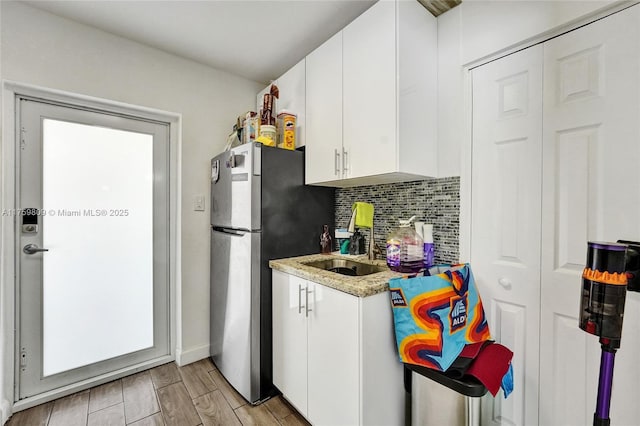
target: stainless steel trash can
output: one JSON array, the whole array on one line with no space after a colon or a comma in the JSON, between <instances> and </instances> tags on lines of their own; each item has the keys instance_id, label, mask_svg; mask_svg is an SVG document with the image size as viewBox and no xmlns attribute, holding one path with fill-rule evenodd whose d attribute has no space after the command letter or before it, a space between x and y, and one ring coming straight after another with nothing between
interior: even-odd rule
<instances>
[{"instance_id":1,"label":"stainless steel trash can","mask_svg":"<svg viewBox=\"0 0 640 426\"><path fill-rule=\"evenodd\" d=\"M410 400L411 426L480 426L480 398L487 393L487 389L479 382L472 378L455 379L448 377L443 373L423 367L405 364L411 372L411 395Z\"/></svg>"}]
</instances>

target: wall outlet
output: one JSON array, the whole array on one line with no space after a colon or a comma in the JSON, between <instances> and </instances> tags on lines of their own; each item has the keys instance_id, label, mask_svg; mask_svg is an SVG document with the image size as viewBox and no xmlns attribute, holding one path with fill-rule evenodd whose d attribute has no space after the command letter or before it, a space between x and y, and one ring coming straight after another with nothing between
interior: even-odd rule
<instances>
[{"instance_id":1,"label":"wall outlet","mask_svg":"<svg viewBox=\"0 0 640 426\"><path fill-rule=\"evenodd\" d=\"M205 197L202 195L196 195L194 198L194 211L204 211L205 209Z\"/></svg>"}]
</instances>

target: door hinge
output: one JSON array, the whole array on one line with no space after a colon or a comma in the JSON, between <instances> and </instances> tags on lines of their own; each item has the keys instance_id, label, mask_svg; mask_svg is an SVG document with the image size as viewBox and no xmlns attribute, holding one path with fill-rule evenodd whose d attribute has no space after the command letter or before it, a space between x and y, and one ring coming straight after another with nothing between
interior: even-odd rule
<instances>
[{"instance_id":1,"label":"door hinge","mask_svg":"<svg viewBox=\"0 0 640 426\"><path fill-rule=\"evenodd\" d=\"M24 150L26 145L25 135L26 133L26 129L23 127L21 127L20 132L20 146L21 150Z\"/></svg>"},{"instance_id":2,"label":"door hinge","mask_svg":"<svg viewBox=\"0 0 640 426\"><path fill-rule=\"evenodd\" d=\"M22 371L25 371L27 366L27 352L25 348L22 348L21 352L20 353L20 366Z\"/></svg>"}]
</instances>

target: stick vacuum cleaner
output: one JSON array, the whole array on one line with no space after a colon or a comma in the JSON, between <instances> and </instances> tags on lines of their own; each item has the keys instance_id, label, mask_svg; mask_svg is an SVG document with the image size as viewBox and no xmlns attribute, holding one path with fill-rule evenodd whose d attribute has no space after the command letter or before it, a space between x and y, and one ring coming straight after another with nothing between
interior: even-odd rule
<instances>
[{"instance_id":1,"label":"stick vacuum cleaner","mask_svg":"<svg viewBox=\"0 0 640 426\"><path fill-rule=\"evenodd\" d=\"M618 243L600 242L588 242L587 261L582 278L583 283L580 310L579 327L586 332L598 336L602 348L596 409L593 421L593 426L610 426L609 415L615 354L620 345L622 330L624 309L627 290L640 292L640 243L618 239Z\"/></svg>"}]
</instances>

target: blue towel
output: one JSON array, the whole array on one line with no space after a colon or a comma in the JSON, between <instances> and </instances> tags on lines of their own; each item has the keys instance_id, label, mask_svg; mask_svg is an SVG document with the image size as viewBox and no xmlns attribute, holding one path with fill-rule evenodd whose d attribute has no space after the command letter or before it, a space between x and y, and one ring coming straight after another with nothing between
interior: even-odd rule
<instances>
[{"instance_id":1,"label":"blue towel","mask_svg":"<svg viewBox=\"0 0 640 426\"><path fill-rule=\"evenodd\" d=\"M502 379L501 387L503 391L505 399L506 399L513 390L514 385L513 380L513 371L512 364L509 364L509 367Z\"/></svg>"}]
</instances>

